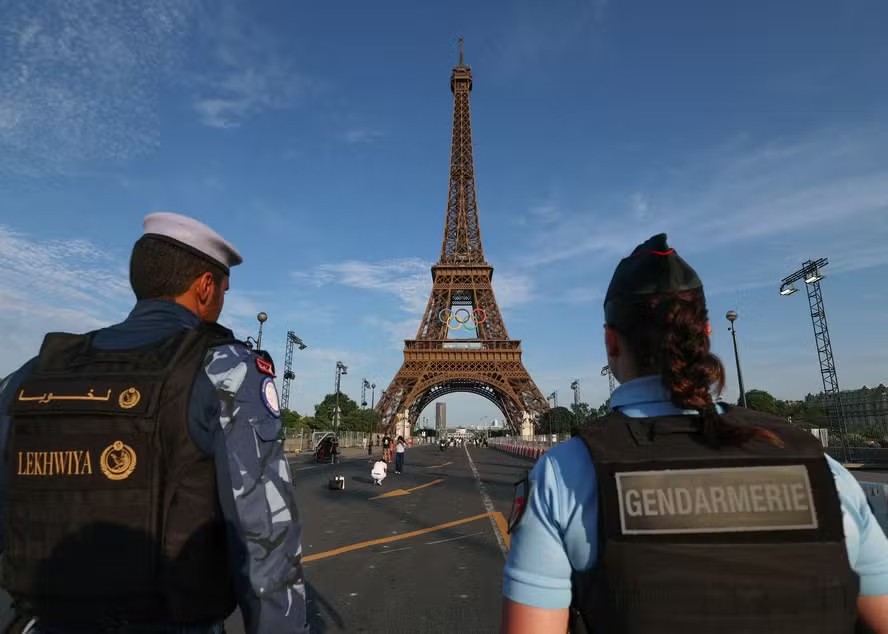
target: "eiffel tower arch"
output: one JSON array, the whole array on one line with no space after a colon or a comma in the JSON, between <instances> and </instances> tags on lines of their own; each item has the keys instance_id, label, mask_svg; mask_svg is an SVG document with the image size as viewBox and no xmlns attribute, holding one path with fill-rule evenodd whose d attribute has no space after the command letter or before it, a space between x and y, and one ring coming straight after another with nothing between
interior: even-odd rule
<instances>
[{"instance_id":1,"label":"eiffel tower arch","mask_svg":"<svg viewBox=\"0 0 888 634\"><path fill-rule=\"evenodd\" d=\"M531 435L540 414L548 409L548 403L524 366L520 340L510 339L492 287L493 267L484 258L476 197L469 97L472 86L471 69L463 63L462 39L458 64L452 71L451 88L454 98L451 158L447 208L441 253L438 263L432 266L433 287L415 339L405 341L404 362L376 406L383 430L407 436L414 427L421 411L436 398L454 392L472 393L488 399L502 411L514 434ZM449 332L463 328L475 334L469 338L448 338Z\"/></svg>"}]
</instances>

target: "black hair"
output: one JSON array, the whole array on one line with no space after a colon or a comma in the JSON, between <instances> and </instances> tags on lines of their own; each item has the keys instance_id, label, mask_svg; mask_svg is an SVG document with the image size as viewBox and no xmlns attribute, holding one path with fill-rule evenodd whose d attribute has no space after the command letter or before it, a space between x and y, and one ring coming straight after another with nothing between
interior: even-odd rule
<instances>
[{"instance_id":1,"label":"black hair","mask_svg":"<svg viewBox=\"0 0 888 634\"><path fill-rule=\"evenodd\" d=\"M167 242L143 235L134 245L130 262L130 283L137 300L165 298L172 298L184 294L195 280L207 272L211 273L217 285L221 285L226 273L220 266Z\"/></svg>"}]
</instances>

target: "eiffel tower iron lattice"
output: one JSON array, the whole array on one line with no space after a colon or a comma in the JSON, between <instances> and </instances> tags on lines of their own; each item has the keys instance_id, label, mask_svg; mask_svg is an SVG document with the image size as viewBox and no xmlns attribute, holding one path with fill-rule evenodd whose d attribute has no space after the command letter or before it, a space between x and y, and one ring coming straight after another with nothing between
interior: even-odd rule
<instances>
[{"instance_id":1,"label":"eiffel tower iron lattice","mask_svg":"<svg viewBox=\"0 0 888 634\"><path fill-rule=\"evenodd\" d=\"M492 288L493 267L485 260L478 216L474 170L469 95L472 88L472 70L463 63L463 46L460 38L460 58L451 75L451 90L454 96L451 159L446 218L439 262L431 267L433 282L432 291L415 339L405 341L404 362L376 406L382 430L407 436L414 428L420 412L436 398L454 392L467 392L486 397L503 412L513 432L528 435L532 433L539 415L548 409L548 403L524 366L520 340L510 339ZM449 333L463 328L475 334L470 338L448 338Z\"/></svg>"}]
</instances>

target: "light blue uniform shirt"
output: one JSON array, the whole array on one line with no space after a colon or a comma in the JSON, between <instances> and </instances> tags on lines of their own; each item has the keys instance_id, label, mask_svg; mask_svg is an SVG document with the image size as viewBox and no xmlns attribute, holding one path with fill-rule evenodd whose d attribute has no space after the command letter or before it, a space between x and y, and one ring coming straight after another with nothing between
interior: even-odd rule
<instances>
[{"instance_id":1,"label":"light blue uniform shirt","mask_svg":"<svg viewBox=\"0 0 888 634\"><path fill-rule=\"evenodd\" d=\"M511 537L511 546L504 572L504 596L515 602L535 607L550 609L568 608L571 601L571 572L591 569L596 565L598 492L595 475L588 450L581 438L577 437L552 448L542 456L531 472L531 491L524 515ZM842 466L827 455L827 460L834 477L841 502L846 545L851 565L860 578L860 594L868 596L888 594L888 541L872 513L864 493L856 479ZM656 375L627 382L615 390L611 398L611 406L627 416L635 418L682 414L696 414L696 410L681 410L672 404L668 393Z\"/></svg>"}]
</instances>

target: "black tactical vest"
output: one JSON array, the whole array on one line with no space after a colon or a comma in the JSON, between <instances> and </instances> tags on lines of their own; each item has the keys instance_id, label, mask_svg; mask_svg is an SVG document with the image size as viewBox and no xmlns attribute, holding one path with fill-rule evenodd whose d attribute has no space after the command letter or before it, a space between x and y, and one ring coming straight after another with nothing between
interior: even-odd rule
<instances>
[{"instance_id":1,"label":"black tactical vest","mask_svg":"<svg viewBox=\"0 0 888 634\"><path fill-rule=\"evenodd\" d=\"M743 447L711 448L702 443L695 417L661 417L633 419L615 412L582 435L592 457L598 482L599 534L597 565L590 571L573 573L572 632L616 634L775 634L779 633L838 634L854 632L858 581L849 563L843 533L841 509L835 483L819 443L813 436L774 417L743 409L730 408L723 416L727 423L765 427L778 435L786 444L782 448L755 438Z\"/></svg>"},{"instance_id":2,"label":"black tactical vest","mask_svg":"<svg viewBox=\"0 0 888 634\"><path fill-rule=\"evenodd\" d=\"M222 620L235 609L222 517L218 502L213 459L193 444L188 428L189 398L209 346L232 340L230 331L211 323L148 346L125 350L102 350L92 347L93 335L47 334L36 367L12 399L8 452L9 507L3 573L8 591L44 623L94 625L94 632L128 623L199 624Z\"/></svg>"}]
</instances>

